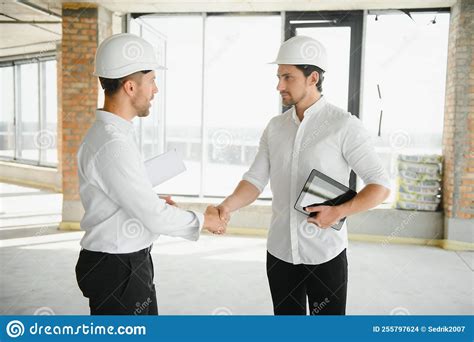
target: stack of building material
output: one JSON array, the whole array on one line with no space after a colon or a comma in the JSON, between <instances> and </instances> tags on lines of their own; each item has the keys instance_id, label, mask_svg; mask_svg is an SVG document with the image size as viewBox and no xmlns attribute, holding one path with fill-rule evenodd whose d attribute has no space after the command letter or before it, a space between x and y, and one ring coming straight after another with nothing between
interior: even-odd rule
<instances>
[{"instance_id":1,"label":"stack of building material","mask_svg":"<svg viewBox=\"0 0 474 342\"><path fill-rule=\"evenodd\" d=\"M439 209L442 195L441 192L441 185L442 157L439 155L399 155L398 160L398 191L396 203L396 208L408 210L435 211Z\"/></svg>"}]
</instances>

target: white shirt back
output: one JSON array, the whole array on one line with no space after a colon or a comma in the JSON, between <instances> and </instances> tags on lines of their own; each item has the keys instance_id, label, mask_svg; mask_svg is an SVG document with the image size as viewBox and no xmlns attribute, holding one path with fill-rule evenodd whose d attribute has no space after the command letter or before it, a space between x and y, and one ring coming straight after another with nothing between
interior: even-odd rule
<instances>
[{"instance_id":1,"label":"white shirt back","mask_svg":"<svg viewBox=\"0 0 474 342\"><path fill-rule=\"evenodd\" d=\"M161 234L180 237L191 240L197 240L203 223L203 215L170 206L156 195L146 174L145 166L136 142L134 129L132 123L114 114L101 110L97 110L95 122L89 130L78 151L78 169L81 199L85 212L80 226L85 232L80 245L87 250L118 254L134 252L150 246Z\"/></svg>"}]
</instances>

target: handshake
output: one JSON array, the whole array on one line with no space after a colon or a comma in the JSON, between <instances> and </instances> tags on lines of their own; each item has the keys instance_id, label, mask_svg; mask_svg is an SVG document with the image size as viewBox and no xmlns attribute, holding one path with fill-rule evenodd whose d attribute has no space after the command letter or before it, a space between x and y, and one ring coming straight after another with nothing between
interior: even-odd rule
<instances>
[{"instance_id":1,"label":"handshake","mask_svg":"<svg viewBox=\"0 0 474 342\"><path fill-rule=\"evenodd\" d=\"M222 205L218 205L217 207L212 206L208 206L204 214L204 222L203 227L211 233L220 235L226 232L227 225L230 219L230 212L228 208ZM171 198L171 196L158 196L162 199L165 200L167 204L172 205L177 207L177 204Z\"/></svg>"},{"instance_id":2,"label":"handshake","mask_svg":"<svg viewBox=\"0 0 474 342\"><path fill-rule=\"evenodd\" d=\"M220 235L226 232L227 225L230 219L230 214L227 208L220 205L216 207L212 206L208 206L204 214L204 225L203 227L212 233Z\"/></svg>"}]
</instances>

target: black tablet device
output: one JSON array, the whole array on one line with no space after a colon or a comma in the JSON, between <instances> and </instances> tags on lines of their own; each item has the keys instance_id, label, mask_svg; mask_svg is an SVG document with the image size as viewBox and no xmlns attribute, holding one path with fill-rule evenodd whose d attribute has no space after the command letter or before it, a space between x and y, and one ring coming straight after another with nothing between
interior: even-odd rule
<instances>
[{"instance_id":1,"label":"black tablet device","mask_svg":"<svg viewBox=\"0 0 474 342\"><path fill-rule=\"evenodd\" d=\"M326 175L314 169L313 169L308 178L295 204L295 209L300 212L308 216L315 216L316 213L309 213L304 210L307 207L326 205L335 206L351 200L357 193L357 192L340 183ZM336 225L331 226L333 229L340 230L346 218L342 218Z\"/></svg>"}]
</instances>

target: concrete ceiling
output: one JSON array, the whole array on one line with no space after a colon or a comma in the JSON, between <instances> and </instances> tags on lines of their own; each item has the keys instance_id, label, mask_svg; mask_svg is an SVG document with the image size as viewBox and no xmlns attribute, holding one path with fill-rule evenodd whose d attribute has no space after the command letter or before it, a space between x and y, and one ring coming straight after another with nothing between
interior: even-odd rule
<instances>
[{"instance_id":1,"label":"concrete ceiling","mask_svg":"<svg viewBox=\"0 0 474 342\"><path fill-rule=\"evenodd\" d=\"M97 4L119 15L127 13L150 13L217 12L261 12L343 10L370 9L423 8L449 7L453 5L456 0L321 0L295 0L291 1L273 0L216 0L212 1L192 0L139 0L135 1L115 0L105 0L91 1L75 0L74 2L87 2ZM59 0L9 0L0 2L0 57L44 51L54 50L56 42L61 40L61 27L60 18L62 4L71 1Z\"/></svg>"},{"instance_id":2,"label":"concrete ceiling","mask_svg":"<svg viewBox=\"0 0 474 342\"><path fill-rule=\"evenodd\" d=\"M42 51L54 50L56 42L61 41L61 23L60 10L48 11L48 5L37 7L38 1L33 2L7 1L0 2L0 56L5 56L23 54Z\"/></svg>"}]
</instances>

